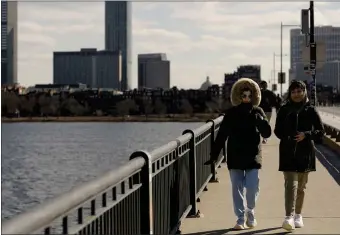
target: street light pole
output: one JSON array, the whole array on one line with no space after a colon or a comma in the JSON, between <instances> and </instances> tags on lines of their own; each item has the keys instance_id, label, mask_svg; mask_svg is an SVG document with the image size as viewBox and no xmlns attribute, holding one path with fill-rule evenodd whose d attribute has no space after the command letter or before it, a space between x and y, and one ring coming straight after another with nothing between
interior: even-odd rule
<instances>
[{"instance_id":1,"label":"street light pole","mask_svg":"<svg viewBox=\"0 0 340 235\"><path fill-rule=\"evenodd\" d=\"M274 75L273 80L274 78L273 82L276 83L278 83L278 81L277 81L275 76L276 70L276 62L275 57L281 57L281 58L284 56L288 56L288 54L276 54L274 51L273 56L273 71ZM280 71L282 71L282 63L281 63L281 64L280 68L281 67ZM281 60L281 61L282 62L282 58Z\"/></svg>"},{"instance_id":2,"label":"street light pole","mask_svg":"<svg viewBox=\"0 0 340 235\"><path fill-rule=\"evenodd\" d=\"M336 84L337 89L337 93L340 93L340 60L332 60L334 61L329 61L325 63L330 63L334 64L332 63L337 63L337 71L336 69L337 73L336 71L337 75L337 86ZM335 89L334 86L333 89Z\"/></svg>"},{"instance_id":3,"label":"street light pole","mask_svg":"<svg viewBox=\"0 0 340 235\"><path fill-rule=\"evenodd\" d=\"M310 70L312 75L312 79L311 96L312 105L316 106L317 102L316 91L316 60L317 62L316 53L316 45L314 35L314 2L312 1L310 1L310 9L309 7L310 15L310 38L309 36L310 42Z\"/></svg>"},{"instance_id":4,"label":"street light pole","mask_svg":"<svg viewBox=\"0 0 340 235\"><path fill-rule=\"evenodd\" d=\"M282 63L283 57L282 59L283 45L283 24L281 21L280 33L281 37L280 35L280 78L277 79L280 79L280 96L282 97L283 93L283 89L282 72L283 69L282 66L283 61Z\"/></svg>"},{"instance_id":5,"label":"street light pole","mask_svg":"<svg viewBox=\"0 0 340 235\"><path fill-rule=\"evenodd\" d=\"M331 63L334 62L332 63L337 63L337 93L339 93L340 91L340 60L333 60L335 61L331 61Z\"/></svg>"},{"instance_id":6,"label":"street light pole","mask_svg":"<svg viewBox=\"0 0 340 235\"><path fill-rule=\"evenodd\" d=\"M274 51L273 56L273 82L275 85L276 82L276 80L275 71L276 73L275 68L275 57L276 55Z\"/></svg>"},{"instance_id":7,"label":"street light pole","mask_svg":"<svg viewBox=\"0 0 340 235\"><path fill-rule=\"evenodd\" d=\"M281 80L280 83L280 94L282 98L283 90L282 76L283 70L283 66L282 62L283 58L282 59L283 55L283 27L301 27L300 25L296 25L284 24L281 21L280 30L280 74L281 78L277 78Z\"/></svg>"},{"instance_id":8,"label":"street light pole","mask_svg":"<svg viewBox=\"0 0 340 235\"><path fill-rule=\"evenodd\" d=\"M340 67L339 65L340 65L339 61L340 62L338 59L337 64L338 64L337 71L338 75L337 80L337 92L340 93L339 91L340 89L340 83L339 85L340 81L340 69L339 71Z\"/></svg>"}]
</instances>

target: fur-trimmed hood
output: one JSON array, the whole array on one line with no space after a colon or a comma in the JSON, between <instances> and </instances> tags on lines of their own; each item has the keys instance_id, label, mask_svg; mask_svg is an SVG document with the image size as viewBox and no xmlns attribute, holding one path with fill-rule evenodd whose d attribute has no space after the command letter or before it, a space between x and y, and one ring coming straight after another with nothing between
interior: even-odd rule
<instances>
[{"instance_id":1,"label":"fur-trimmed hood","mask_svg":"<svg viewBox=\"0 0 340 235\"><path fill-rule=\"evenodd\" d=\"M237 106L237 105L241 104L241 100L242 90L244 90L244 88L247 88L251 90L252 94L252 102L253 106L259 106L259 105L261 101L261 91L259 86L256 82L251 79L247 78L242 78L237 81L236 81L232 87L231 92L231 102L233 106Z\"/></svg>"}]
</instances>

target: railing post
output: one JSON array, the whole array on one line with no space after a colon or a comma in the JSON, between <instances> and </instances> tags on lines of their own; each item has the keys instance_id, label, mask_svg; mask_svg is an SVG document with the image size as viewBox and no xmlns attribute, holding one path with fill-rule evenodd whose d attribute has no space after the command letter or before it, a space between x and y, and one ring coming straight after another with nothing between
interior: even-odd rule
<instances>
[{"instance_id":1,"label":"railing post","mask_svg":"<svg viewBox=\"0 0 340 235\"><path fill-rule=\"evenodd\" d=\"M226 144L224 144L223 148L222 152L223 150L223 161L221 162L226 163L227 161L227 151Z\"/></svg>"},{"instance_id":2,"label":"railing post","mask_svg":"<svg viewBox=\"0 0 340 235\"><path fill-rule=\"evenodd\" d=\"M196 175L197 177L196 168L196 147L195 134L192 130L188 129L183 132L183 135L187 134L191 134L191 138L189 142L190 151L189 152L189 160L190 180L190 203L192 207L188 215L188 217L197 217L199 213L197 207L196 197L197 187L197 180Z\"/></svg>"},{"instance_id":3,"label":"railing post","mask_svg":"<svg viewBox=\"0 0 340 235\"><path fill-rule=\"evenodd\" d=\"M211 149L214 143L215 137L215 123L213 119L210 119L205 122L207 123L211 122L212 124L210 131L210 149L209 154L211 153ZM210 180L210 182L215 182L213 183L219 182L218 177L217 179L216 165L217 164L213 163L211 165L211 172L212 176Z\"/></svg>"},{"instance_id":4,"label":"railing post","mask_svg":"<svg viewBox=\"0 0 340 235\"><path fill-rule=\"evenodd\" d=\"M154 224L153 226L154 220L153 216L152 183L152 166L151 157L149 153L145 151L136 151L130 156L130 160L135 159L133 158L141 157L145 160L145 164L141 170L140 175L140 182L142 183L140 195L140 209L141 229L140 234L153 234Z\"/></svg>"},{"instance_id":5,"label":"railing post","mask_svg":"<svg viewBox=\"0 0 340 235\"><path fill-rule=\"evenodd\" d=\"M227 150L225 142L223 148L222 152L223 150L223 155L224 157L222 162L226 163L227 161ZM218 115L220 116L218 117L223 116L226 114L222 113Z\"/></svg>"},{"instance_id":6,"label":"railing post","mask_svg":"<svg viewBox=\"0 0 340 235\"><path fill-rule=\"evenodd\" d=\"M337 134L337 130L334 128L332 128L331 134L331 138L336 138Z\"/></svg>"},{"instance_id":7,"label":"railing post","mask_svg":"<svg viewBox=\"0 0 340 235\"><path fill-rule=\"evenodd\" d=\"M340 131L338 129L336 137L336 142L340 142Z\"/></svg>"},{"instance_id":8,"label":"railing post","mask_svg":"<svg viewBox=\"0 0 340 235\"><path fill-rule=\"evenodd\" d=\"M325 131L326 135L330 135L331 133L331 128L326 124L324 124Z\"/></svg>"}]
</instances>

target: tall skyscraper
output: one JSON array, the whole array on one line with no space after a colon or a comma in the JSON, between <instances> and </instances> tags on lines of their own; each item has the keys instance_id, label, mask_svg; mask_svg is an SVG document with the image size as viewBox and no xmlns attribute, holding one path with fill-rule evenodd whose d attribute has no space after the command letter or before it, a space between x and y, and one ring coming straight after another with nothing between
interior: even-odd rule
<instances>
[{"instance_id":1,"label":"tall skyscraper","mask_svg":"<svg viewBox=\"0 0 340 235\"><path fill-rule=\"evenodd\" d=\"M1 84L10 84L17 83L17 26L18 22L17 11L17 1L1 1Z\"/></svg>"},{"instance_id":2,"label":"tall skyscraper","mask_svg":"<svg viewBox=\"0 0 340 235\"><path fill-rule=\"evenodd\" d=\"M138 55L138 88L150 88L154 89L157 88L170 89L170 62L167 58L165 53L155 53L153 54L142 54Z\"/></svg>"},{"instance_id":3,"label":"tall skyscraper","mask_svg":"<svg viewBox=\"0 0 340 235\"><path fill-rule=\"evenodd\" d=\"M115 51L120 50L122 53L122 82L121 86L122 90L129 90L132 86L131 82L132 82L132 22L132 6L132 2L122 1L105 1L105 49Z\"/></svg>"},{"instance_id":4,"label":"tall skyscraper","mask_svg":"<svg viewBox=\"0 0 340 235\"><path fill-rule=\"evenodd\" d=\"M322 26L320 27L315 27L315 41L324 43L326 47L326 60L324 63L323 68L316 71L316 80L317 84L327 85L336 88L340 89L340 76L339 78L340 70L340 27L326 26ZM302 51L305 46L306 48L306 40L305 35L301 34L301 29L292 29L290 32L290 56L291 68L289 72L289 81L295 79L305 81L303 80L311 81L311 76L305 72L305 66L302 59Z\"/></svg>"}]
</instances>

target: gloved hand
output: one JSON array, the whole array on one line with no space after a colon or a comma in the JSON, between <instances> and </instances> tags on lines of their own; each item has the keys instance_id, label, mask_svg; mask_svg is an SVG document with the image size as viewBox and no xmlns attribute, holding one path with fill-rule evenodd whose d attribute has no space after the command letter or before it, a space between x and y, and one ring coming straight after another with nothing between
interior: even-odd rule
<instances>
[{"instance_id":1,"label":"gloved hand","mask_svg":"<svg viewBox=\"0 0 340 235\"><path fill-rule=\"evenodd\" d=\"M263 116L258 113L256 113L255 116L255 122L256 126L260 126L262 123L264 119Z\"/></svg>"}]
</instances>

